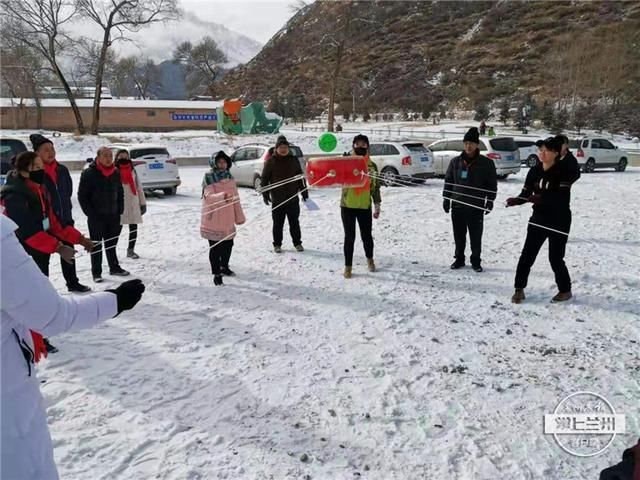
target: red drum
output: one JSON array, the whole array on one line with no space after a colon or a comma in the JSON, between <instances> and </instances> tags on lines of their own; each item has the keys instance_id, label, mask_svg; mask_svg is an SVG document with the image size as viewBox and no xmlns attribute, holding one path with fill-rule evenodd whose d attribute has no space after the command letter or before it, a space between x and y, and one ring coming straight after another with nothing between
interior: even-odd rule
<instances>
[{"instance_id":1,"label":"red drum","mask_svg":"<svg viewBox=\"0 0 640 480\"><path fill-rule=\"evenodd\" d=\"M370 184L370 177L365 174L368 172L367 165L367 158L360 156L342 156L338 157L316 158L308 160L306 168L307 179L310 186L319 187L335 187L339 186L356 187L364 187Z\"/></svg>"}]
</instances>

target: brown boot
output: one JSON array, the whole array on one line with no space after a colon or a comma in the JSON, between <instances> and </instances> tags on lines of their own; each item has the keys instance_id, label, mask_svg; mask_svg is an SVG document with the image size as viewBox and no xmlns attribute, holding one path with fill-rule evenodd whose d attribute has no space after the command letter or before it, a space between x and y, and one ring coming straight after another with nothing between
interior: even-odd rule
<instances>
[{"instance_id":1,"label":"brown boot","mask_svg":"<svg viewBox=\"0 0 640 480\"><path fill-rule=\"evenodd\" d=\"M345 279L349 279L352 278L352 267L345 267L345 269L343 275Z\"/></svg>"},{"instance_id":2,"label":"brown boot","mask_svg":"<svg viewBox=\"0 0 640 480\"><path fill-rule=\"evenodd\" d=\"M515 289L515 291L511 299L511 302L515 304L520 304L526 297L524 291L524 289Z\"/></svg>"},{"instance_id":3,"label":"brown boot","mask_svg":"<svg viewBox=\"0 0 640 480\"><path fill-rule=\"evenodd\" d=\"M376 266L373 258L368 258L367 260L369 273L370 272L375 272L376 270Z\"/></svg>"},{"instance_id":4,"label":"brown boot","mask_svg":"<svg viewBox=\"0 0 640 480\"><path fill-rule=\"evenodd\" d=\"M572 294L570 290L569 292L560 292L555 295L550 302L555 303L563 302L567 301L572 298Z\"/></svg>"}]
</instances>

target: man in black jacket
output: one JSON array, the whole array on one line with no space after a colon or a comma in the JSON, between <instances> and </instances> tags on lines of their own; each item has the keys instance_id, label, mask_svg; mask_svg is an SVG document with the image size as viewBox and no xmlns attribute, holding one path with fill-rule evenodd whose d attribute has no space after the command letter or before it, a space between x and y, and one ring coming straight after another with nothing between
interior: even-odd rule
<instances>
[{"instance_id":1,"label":"man in black jacket","mask_svg":"<svg viewBox=\"0 0 640 480\"><path fill-rule=\"evenodd\" d=\"M301 231L299 222L300 206L297 193L300 192L304 202L309 198L303 176L300 179L279 185L263 194L265 204L272 204L273 232L273 240L274 252L282 253L283 229L286 218L288 220L290 232L295 249L300 252L304 251L301 238ZM273 153L266 162L261 177L262 187L266 189L269 185L289 180L304 173L297 157L292 154L287 139L283 136L279 136Z\"/></svg>"},{"instance_id":2,"label":"man in black jacket","mask_svg":"<svg viewBox=\"0 0 640 480\"><path fill-rule=\"evenodd\" d=\"M119 173L115 166L111 149L102 146L98 151L96 160L82 173L78 191L78 199L81 207L88 219L88 225L90 234L95 246L91 256L92 272L94 281L98 283L102 282L102 242L104 241L106 255L110 270L110 274L116 276L128 276L129 272L121 268L118 261L116 250L119 235L121 231L120 216L124 209L124 193Z\"/></svg>"},{"instance_id":3,"label":"man in black jacket","mask_svg":"<svg viewBox=\"0 0 640 480\"><path fill-rule=\"evenodd\" d=\"M473 127L464 136L464 150L459 156L452 159L448 167L445 178L443 208L446 214L451 212L455 244L455 261L450 267L455 270L465 265L466 234L468 229L471 247L471 263L475 272L482 272L481 259L481 247L483 228L483 217L492 210L497 191L497 178L495 165L492 160L480 154L479 147L479 133L477 128Z\"/></svg>"},{"instance_id":4,"label":"man in black jacket","mask_svg":"<svg viewBox=\"0 0 640 480\"><path fill-rule=\"evenodd\" d=\"M49 194L52 208L62 227L74 226L71 197L73 192L73 184L68 168L56 161L56 152L52 141L40 134L33 134L29 137L32 144L33 150L42 160L44 164L45 175L43 185ZM81 284L76 273L76 261L68 262L61 259L62 272L69 292L87 293L91 290L88 286Z\"/></svg>"}]
</instances>

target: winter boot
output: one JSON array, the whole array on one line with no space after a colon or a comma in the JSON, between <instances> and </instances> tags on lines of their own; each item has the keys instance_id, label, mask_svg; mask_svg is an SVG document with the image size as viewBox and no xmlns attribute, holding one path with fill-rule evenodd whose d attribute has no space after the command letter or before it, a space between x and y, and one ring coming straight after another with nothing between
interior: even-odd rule
<instances>
[{"instance_id":1,"label":"winter boot","mask_svg":"<svg viewBox=\"0 0 640 480\"><path fill-rule=\"evenodd\" d=\"M457 269L459 269L465 266L465 265L464 261L455 260L451 265L450 268L454 270Z\"/></svg>"},{"instance_id":2,"label":"winter boot","mask_svg":"<svg viewBox=\"0 0 640 480\"><path fill-rule=\"evenodd\" d=\"M282 253L282 249L281 246L274 246L274 253L278 254Z\"/></svg>"},{"instance_id":3,"label":"winter boot","mask_svg":"<svg viewBox=\"0 0 640 480\"><path fill-rule=\"evenodd\" d=\"M117 268L110 271L110 275L115 276L120 276L122 277L127 276L131 275L129 274L131 273L125 270L120 267Z\"/></svg>"},{"instance_id":4,"label":"winter boot","mask_svg":"<svg viewBox=\"0 0 640 480\"><path fill-rule=\"evenodd\" d=\"M137 255L133 249L128 249L127 252L127 257L133 259L138 259L140 258L138 254Z\"/></svg>"},{"instance_id":5,"label":"winter boot","mask_svg":"<svg viewBox=\"0 0 640 480\"><path fill-rule=\"evenodd\" d=\"M475 272L479 273L483 272L483 269L481 265L476 265L472 267Z\"/></svg>"},{"instance_id":6,"label":"winter boot","mask_svg":"<svg viewBox=\"0 0 640 480\"><path fill-rule=\"evenodd\" d=\"M295 246L296 251L299 252L304 252L304 247L301 245L303 244L299 244Z\"/></svg>"},{"instance_id":7,"label":"winter boot","mask_svg":"<svg viewBox=\"0 0 640 480\"><path fill-rule=\"evenodd\" d=\"M217 286L223 286L223 280L222 275L218 274L219 275L214 275L214 285Z\"/></svg>"},{"instance_id":8,"label":"winter boot","mask_svg":"<svg viewBox=\"0 0 640 480\"><path fill-rule=\"evenodd\" d=\"M515 289L515 291L511 299L511 302L515 304L520 304L526 298L525 296L524 289Z\"/></svg>"},{"instance_id":9,"label":"winter boot","mask_svg":"<svg viewBox=\"0 0 640 480\"><path fill-rule=\"evenodd\" d=\"M78 283L68 286L68 291L72 293L86 293L91 291L91 288L82 284Z\"/></svg>"},{"instance_id":10,"label":"winter boot","mask_svg":"<svg viewBox=\"0 0 640 480\"><path fill-rule=\"evenodd\" d=\"M349 279L352 278L352 267L345 267L343 275L345 279Z\"/></svg>"},{"instance_id":11,"label":"winter boot","mask_svg":"<svg viewBox=\"0 0 640 480\"><path fill-rule=\"evenodd\" d=\"M231 277L237 275L227 266L221 268L221 273L223 276L227 276Z\"/></svg>"},{"instance_id":12,"label":"winter boot","mask_svg":"<svg viewBox=\"0 0 640 480\"><path fill-rule=\"evenodd\" d=\"M551 303L556 303L563 302L567 301L572 298L572 294L570 290L569 292L560 292L558 293L552 298Z\"/></svg>"},{"instance_id":13,"label":"winter boot","mask_svg":"<svg viewBox=\"0 0 640 480\"><path fill-rule=\"evenodd\" d=\"M367 260L368 268L369 272L375 272L376 270L376 266L373 258L368 258Z\"/></svg>"}]
</instances>

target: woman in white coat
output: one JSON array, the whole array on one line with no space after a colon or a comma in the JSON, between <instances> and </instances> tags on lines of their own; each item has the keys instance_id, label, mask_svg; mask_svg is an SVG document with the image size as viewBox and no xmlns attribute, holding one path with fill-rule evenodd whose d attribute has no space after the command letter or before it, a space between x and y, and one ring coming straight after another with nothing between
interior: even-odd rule
<instances>
[{"instance_id":1,"label":"woman in white coat","mask_svg":"<svg viewBox=\"0 0 640 480\"><path fill-rule=\"evenodd\" d=\"M127 252L127 258L138 259L139 257L135 252L135 246L137 238L138 229L138 225L143 223L141 218L146 212L146 200L142 185L129 157L129 153L125 150L119 150L116 155L115 161L116 165L119 170L124 192L124 210L121 216L121 225L129 225L129 240Z\"/></svg>"},{"instance_id":2,"label":"woman in white coat","mask_svg":"<svg viewBox=\"0 0 640 480\"><path fill-rule=\"evenodd\" d=\"M6 216L0 215L0 280L1 308L0 323L1 393L0 479L17 480L52 480L59 479L53 457L53 448L48 428L44 401L34 369L34 363L36 355L30 329L38 331L48 336L68 331L90 327L133 307L140 299L145 287L139 279L126 282L115 289L82 297L72 296L60 296L17 240L15 233L17 225Z\"/></svg>"}]
</instances>

